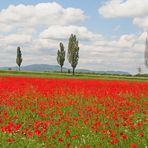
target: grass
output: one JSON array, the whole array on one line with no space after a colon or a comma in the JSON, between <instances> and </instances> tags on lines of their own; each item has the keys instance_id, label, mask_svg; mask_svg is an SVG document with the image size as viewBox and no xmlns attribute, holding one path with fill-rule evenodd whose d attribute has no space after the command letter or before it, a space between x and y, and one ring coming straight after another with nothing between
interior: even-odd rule
<instances>
[{"instance_id":1,"label":"grass","mask_svg":"<svg viewBox=\"0 0 148 148\"><path fill-rule=\"evenodd\" d=\"M148 81L148 77L143 76L139 76L138 74L138 76L134 75L136 76L119 75L102 74L93 74L89 73L91 74L85 73L76 73L75 76L71 76L73 75L68 73L50 72L37 72L21 71L0 71L0 76L17 76L30 77L49 78L67 78L84 79L102 79L113 80L111 79L116 80L126 80L143 81Z\"/></svg>"}]
</instances>

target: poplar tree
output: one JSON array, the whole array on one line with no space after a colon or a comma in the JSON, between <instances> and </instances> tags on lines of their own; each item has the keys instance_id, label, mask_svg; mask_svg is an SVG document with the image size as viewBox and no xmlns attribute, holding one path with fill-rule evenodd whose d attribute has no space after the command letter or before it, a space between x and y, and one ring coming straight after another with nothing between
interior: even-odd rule
<instances>
[{"instance_id":1,"label":"poplar tree","mask_svg":"<svg viewBox=\"0 0 148 148\"><path fill-rule=\"evenodd\" d=\"M20 67L22 62L22 54L20 48L21 47L17 47L17 53L16 62L19 68L19 72L20 71Z\"/></svg>"},{"instance_id":2,"label":"poplar tree","mask_svg":"<svg viewBox=\"0 0 148 148\"><path fill-rule=\"evenodd\" d=\"M76 35L71 34L70 39L69 37L68 50L68 55L67 55L69 63L70 63L73 70L73 76L75 73L75 69L78 63L79 55L79 50L78 41L76 37Z\"/></svg>"},{"instance_id":3,"label":"poplar tree","mask_svg":"<svg viewBox=\"0 0 148 148\"><path fill-rule=\"evenodd\" d=\"M57 61L61 68L61 72L62 72L62 68L64 64L65 58L65 54L64 47L63 43L60 42L60 50L58 50L57 55Z\"/></svg>"}]
</instances>

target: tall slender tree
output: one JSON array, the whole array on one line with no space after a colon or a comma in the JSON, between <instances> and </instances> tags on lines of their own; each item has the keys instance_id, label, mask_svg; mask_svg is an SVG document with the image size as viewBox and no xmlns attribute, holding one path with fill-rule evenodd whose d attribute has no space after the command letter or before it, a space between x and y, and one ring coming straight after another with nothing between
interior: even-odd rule
<instances>
[{"instance_id":1,"label":"tall slender tree","mask_svg":"<svg viewBox=\"0 0 148 148\"><path fill-rule=\"evenodd\" d=\"M16 62L19 68L19 72L20 71L20 67L22 62L22 54L20 48L21 47L17 47L17 53Z\"/></svg>"},{"instance_id":2,"label":"tall slender tree","mask_svg":"<svg viewBox=\"0 0 148 148\"><path fill-rule=\"evenodd\" d=\"M58 50L57 55L57 61L61 68L61 72L62 72L62 68L64 64L65 58L65 54L64 47L63 43L60 42L60 50Z\"/></svg>"},{"instance_id":3,"label":"tall slender tree","mask_svg":"<svg viewBox=\"0 0 148 148\"><path fill-rule=\"evenodd\" d=\"M148 69L148 32L147 30L147 34L145 46L145 65Z\"/></svg>"},{"instance_id":4,"label":"tall slender tree","mask_svg":"<svg viewBox=\"0 0 148 148\"><path fill-rule=\"evenodd\" d=\"M67 55L69 63L70 63L73 69L73 76L75 73L75 69L78 63L79 55L79 50L78 41L76 37L76 35L72 34L71 35L69 39L68 48L68 55Z\"/></svg>"}]
</instances>

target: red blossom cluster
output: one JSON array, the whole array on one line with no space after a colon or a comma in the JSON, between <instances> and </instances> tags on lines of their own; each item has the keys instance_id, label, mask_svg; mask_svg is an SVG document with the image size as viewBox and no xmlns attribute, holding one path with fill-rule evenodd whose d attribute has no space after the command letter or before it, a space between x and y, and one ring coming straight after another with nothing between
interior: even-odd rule
<instances>
[{"instance_id":1,"label":"red blossom cluster","mask_svg":"<svg viewBox=\"0 0 148 148\"><path fill-rule=\"evenodd\" d=\"M72 145L71 141L76 139L84 141L84 142L88 139L89 135L85 135L85 130L93 135L99 135L99 139L96 145L100 145L103 140L106 140L110 145L114 145L127 141L131 138L130 133L136 133L137 138L145 138L144 129L148 122L147 116L148 104L148 83L144 82L111 80L89 80L67 79L30 78L18 77L0 77L0 131L6 133L13 133L13 136L7 138L9 143L13 142L18 136L22 135L28 138L33 138L34 135L38 137L40 141L51 142L51 146L53 145L52 141L56 140L61 143L65 143L65 147L69 147ZM129 147L134 148L139 147L131 141L129 143ZM85 147L90 147L87 142L86 142Z\"/></svg>"}]
</instances>

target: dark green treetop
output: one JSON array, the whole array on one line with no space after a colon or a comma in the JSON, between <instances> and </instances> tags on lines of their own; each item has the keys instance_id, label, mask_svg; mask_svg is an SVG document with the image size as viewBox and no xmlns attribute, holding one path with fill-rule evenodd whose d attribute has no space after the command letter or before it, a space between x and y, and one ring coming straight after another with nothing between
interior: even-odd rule
<instances>
[{"instance_id":1,"label":"dark green treetop","mask_svg":"<svg viewBox=\"0 0 148 148\"><path fill-rule=\"evenodd\" d=\"M69 63L70 63L72 68L73 68L73 76L75 73L75 69L78 63L79 55L79 50L78 41L76 37L76 35L71 34L70 39L69 37L68 50L68 55L67 55Z\"/></svg>"},{"instance_id":2,"label":"dark green treetop","mask_svg":"<svg viewBox=\"0 0 148 148\"><path fill-rule=\"evenodd\" d=\"M22 62L22 54L20 48L21 47L17 47L17 53L16 62L19 68L19 72L20 71L20 67Z\"/></svg>"},{"instance_id":3,"label":"dark green treetop","mask_svg":"<svg viewBox=\"0 0 148 148\"><path fill-rule=\"evenodd\" d=\"M64 47L63 43L60 42L60 50L58 50L57 55L57 61L58 63L61 67L61 71L62 73L62 68L64 64L65 58L65 54Z\"/></svg>"}]
</instances>

